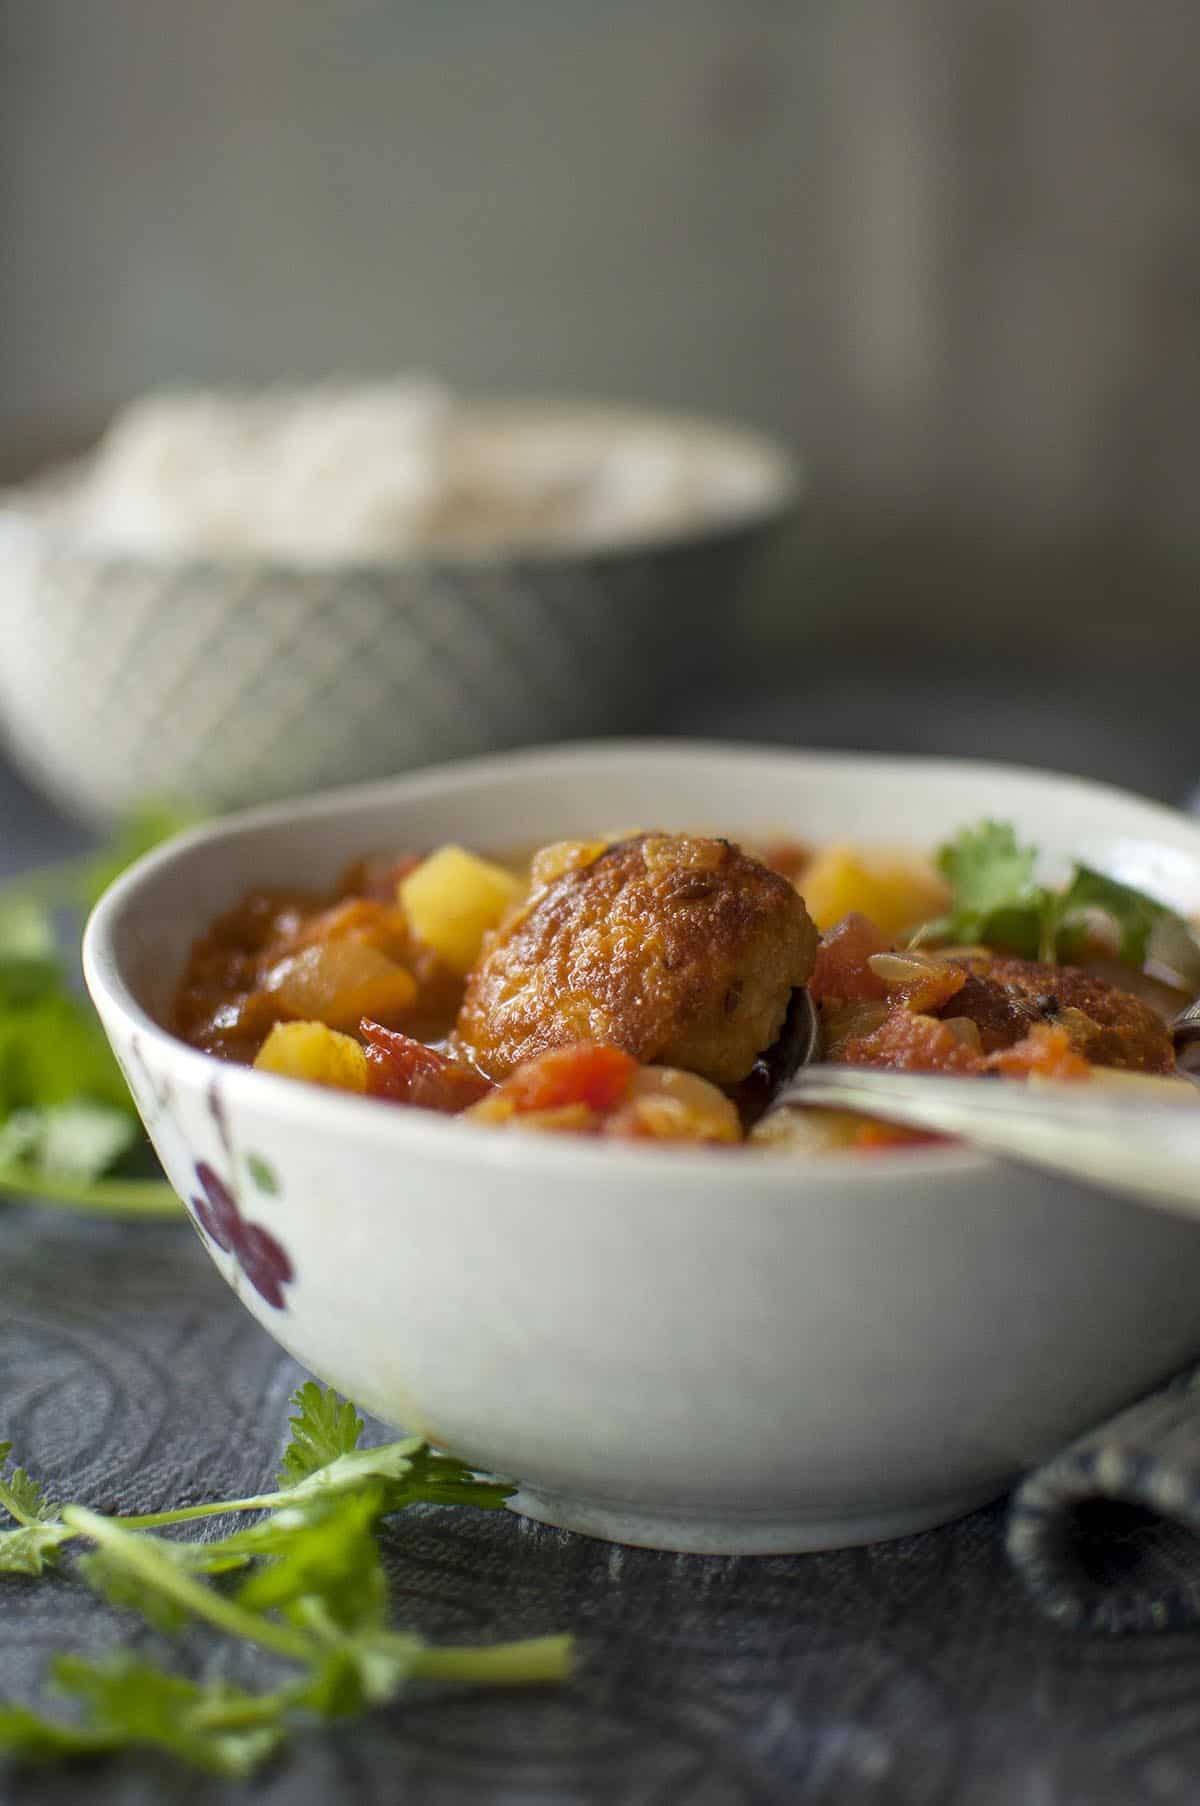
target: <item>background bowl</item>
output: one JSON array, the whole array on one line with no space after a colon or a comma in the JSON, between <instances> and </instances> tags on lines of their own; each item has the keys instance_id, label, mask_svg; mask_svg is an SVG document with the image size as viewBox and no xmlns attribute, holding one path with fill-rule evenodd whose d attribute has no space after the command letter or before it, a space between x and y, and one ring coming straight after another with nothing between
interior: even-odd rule
<instances>
[{"instance_id":1,"label":"background bowl","mask_svg":"<svg viewBox=\"0 0 1200 1806\"><path fill-rule=\"evenodd\" d=\"M651 724L656 705L719 666L735 600L754 556L794 502L798 473L783 448L734 428L623 410L561 404L508 410L516 420L548 417L667 430L731 465L739 500L688 527L597 543L317 566L262 559L155 558L104 553L62 524L62 482L11 493L0 511L0 567L6 590L5 656L0 662L0 712L15 759L35 781L75 813L104 818L153 794L211 811L375 777L435 761L573 734L626 731Z\"/></svg>"},{"instance_id":2,"label":"background bowl","mask_svg":"<svg viewBox=\"0 0 1200 1806\"><path fill-rule=\"evenodd\" d=\"M929 844L978 816L1009 817L1047 852L1047 871L1076 854L1193 912L1200 907L1200 825L1130 796L1075 780L995 766L650 743L532 751L249 814L185 837L133 868L96 908L85 939L86 978L160 1155L224 1276L278 1342L365 1408L523 1483L522 1508L566 1527L666 1549L753 1553L824 1547L908 1532L963 1512L1200 1351L1200 1232L1195 1225L954 1148L793 1161L739 1150L670 1151L500 1133L217 1064L160 1028L192 935L251 884L321 882L361 851L454 839L485 848L592 832L613 822Z\"/></svg>"}]
</instances>

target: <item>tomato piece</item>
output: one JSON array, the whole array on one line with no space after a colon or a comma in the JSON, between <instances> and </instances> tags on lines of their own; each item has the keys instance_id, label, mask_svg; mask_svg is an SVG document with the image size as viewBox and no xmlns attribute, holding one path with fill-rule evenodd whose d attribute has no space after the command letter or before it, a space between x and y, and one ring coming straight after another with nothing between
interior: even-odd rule
<instances>
[{"instance_id":1,"label":"tomato piece","mask_svg":"<svg viewBox=\"0 0 1200 1806\"><path fill-rule=\"evenodd\" d=\"M824 935L818 946L813 973L809 982L810 995L817 1001L836 998L841 1001L881 1000L887 996L887 986L871 971L867 962L871 956L889 950L890 943L878 928L864 915L852 913L846 916Z\"/></svg>"},{"instance_id":2,"label":"tomato piece","mask_svg":"<svg viewBox=\"0 0 1200 1806\"><path fill-rule=\"evenodd\" d=\"M978 1073L986 1069L986 1061L976 1050L958 1039L948 1024L930 1016L911 1012L902 1004L896 1004L880 1025L869 1034L841 1043L833 1057L841 1063L881 1067L907 1071Z\"/></svg>"},{"instance_id":3,"label":"tomato piece","mask_svg":"<svg viewBox=\"0 0 1200 1806\"><path fill-rule=\"evenodd\" d=\"M1036 1073L1044 1077L1060 1080L1087 1078L1091 1070L1088 1062L1073 1047L1065 1028L1058 1024L1034 1023L1023 1039L990 1055L987 1061L988 1068L1011 1076L1026 1077Z\"/></svg>"},{"instance_id":4,"label":"tomato piece","mask_svg":"<svg viewBox=\"0 0 1200 1806\"><path fill-rule=\"evenodd\" d=\"M806 843L792 839L780 839L768 843L761 849L759 856L764 864L797 885L813 858L813 849Z\"/></svg>"},{"instance_id":5,"label":"tomato piece","mask_svg":"<svg viewBox=\"0 0 1200 1806\"><path fill-rule=\"evenodd\" d=\"M636 1060L619 1048L592 1043L581 1043L564 1048L554 1049L520 1065L502 1084L501 1095L511 1098L515 1112L549 1111L580 1103L600 1115L613 1111L624 1099L639 1068Z\"/></svg>"},{"instance_id":6,"label":"tomato piece","mask_svg":"<svg viewBox=\"0 0 1200 1806\"><path fill-rule=\"evenodd\" d=\"M446 1114L457 1114L494 1090L491 1082L475 1071L411 1037L365 1018L360 1025L368 1066L368 1095Z\"/></svg>"},{"instance_id":7,"label":"tomato piece","mask_svg":"<svg viewBox=\"0 0 1200 1806\"><path fill-rule=\"evenodd\" d=\"M297 951L313 945L342 941L355 941L370 945L401 959L407 953L410 939L402 912L394 905L360 896L344 899L309 916L298 924L286 943L280 947L280 954Z\"/></svg>"},{"instance_id":8,"label":"tomato piece","mask_svg":"<svg viewBox=\"0 0 1200 1806\"><path fill-rule=\"evenodd\" d=\"M398 883L421 863L423 854L407 853L399 856L367 856L352 862L343 873L338 885L338 896L353 898L362 897L394 906Z\"/></svg>"}]
</instances>

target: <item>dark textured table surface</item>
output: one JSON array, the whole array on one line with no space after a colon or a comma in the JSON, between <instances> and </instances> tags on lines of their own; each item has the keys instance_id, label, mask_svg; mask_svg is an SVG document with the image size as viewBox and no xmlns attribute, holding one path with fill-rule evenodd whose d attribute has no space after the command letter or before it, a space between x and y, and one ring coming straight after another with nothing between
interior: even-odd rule
<instances>
[{"instance_id":1,"label":"dark textured table surface","mask_svg":"<svg viewBox=\"0 0 1200 1806\"><path fill-rule=\"evenodd\" d=\"M1200 1800L1200 1632L1119 1640L1061 1634L1040 1620L1005 1562L999 1507L938 1532L868 1549L799 1558L703 1559L618 1549L496 1514L427 1509L399 1521L386 1537L397 1608L430 1635L459 1639L575 1630L584 1656L578 1680L562 1692L414 1701L338 1733L313 1736L251 1788L214 1783L145 1758L83 1772L0 1773L0 1801L126 1806L245 1797L303 1806L341 1799L446 1806L746 1806L826 1802L833 1806L1116 1806ZM282 1444L287 1399L300 1374L226 1291L187 1225L117 1225L16 1205L0 1209L0 1430L55 1491L105 1508L134 1509L256 1490L273 1471ZM145 1634L74 1583L6 1580L0 1600L0 1696L33 1699L48 1655L65 1644L97 1653ZM79 840L0 768L1 865L11 870L72 847ZM804 737L783 704L768 737ZM1164 790L1177 773L1164 761Z\"/></svg>"},{"instance_id":2,"label":"dark textured table surface","mask_svg":"<svg viewBox=\"0 0 1200 1806\"><path fill-rule=\"evenodd\" d=\"M1200 1793L1200 1634L1118 1641L1067 1636L1041 1623L1004 1562L997 1510L904 1542L824 1556L736 1560L677 1557L619 1549L490 1513L426 1510L399 1521L387 1538L397 1606L432 1635L453 1639L576 1630L585 1656L581 1678L564 1692L423 1701L307 1742L256 1788L262 1800L317 1806L333 1799L525 1806L741 1806L812 1801L832 1805L1127 1806L1136 1801L1194 1801ZM5 1434L57 1491L115 1510L253 1491L275 1470L295 1368L254 1324L219 1280L189 1227L88 1224L50 1211L7 1209L0 1220L0 1364ZM45 1658L65 1643L95 1653L141 1636L141 1630L63 1579L4 1582L0 1693L31 1699ZM127 1805L161 1799L207 1803L228 1789L144 1759L81 1774L40 1774L0 1780L0 1799Z\"/></svg>"}]
</instances>

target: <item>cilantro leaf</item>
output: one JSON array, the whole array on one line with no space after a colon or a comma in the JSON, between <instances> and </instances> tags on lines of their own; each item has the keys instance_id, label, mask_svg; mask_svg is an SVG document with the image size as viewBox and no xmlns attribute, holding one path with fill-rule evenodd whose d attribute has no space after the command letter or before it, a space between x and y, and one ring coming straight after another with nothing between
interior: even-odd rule
<instances>
[{"instance_id":1,"label":"cilantro leaf","mask_svg":"<svg viewBox=\"0 0 1200 1806\"><path fill-rule=\"evenodd\" d=\"M59 1553L64 1544L71 1540L72 1532L63 1524L32 1524L0 1532L0 1574L19 1574L35 1576L42 1574L46 1568L57 1564Z\"/></svg>"},{"instance_id":2,"label":"cilantro leaf","mask_svg":"<svg viewBox=\"0 0 1200 1806\"><path fill-rule=\"evenodd\" d=\"M97 1017L79 988L74 960L62 957L53 911L89 904L129 861L187 823L179 812L154 804L137 812L119 831L113 846L93 858L31 872L0 889L0 1192L123 1214L176 1214L178 1207L166 1184L142 1179L101 1180L128 1154L140 1136L136 1109Z\"/></svg>"},{"instance_id":3,"label":"cilantro leaf","mask_svg":"<svg viewBox=\"0 0 1200 1806\"><path fill-rule=\"evenodd\" d=\"M955 913L984 921L997 910L1015 907L1037 895L1033 877L1036 854L1032 848L1020 848L1012 824L986 820L973 828L967 828L938 851L937 866L953 887Z\"/></svg>"},{"instance_id":4,"label":"cilantro leaf","mask_svg":"<svg viewBox=\"0 0 1200 1806\"><path fill-rule=\"evenodd\" d=\"M14 1111L0 1129L0 1167L22 1162L46 1177L86 1182L99 1178L131 1147L138 1137L138 1124L127 1110L82 1098L43 1109L25 1108Z\"/></svg>"},{"instance_id":5,"label":"cilantro leaf","mask_svg":"<svg viewBox=\"0 0 1200 1806\"><path fill-rule=\"evenodd\" d=\"M419 1438L407 1438L396 1442L365 1448L356 1448L329 1461L292 1485L267 1496L272 1509L301 1504L313 1499L378 1481L387 1483L381 1496L383 1510L391 1511L413 1501L410 1477L412 1458L423 1446Z\"/></svg>"},{"instance_id":6,"label":"cilantro leaf","mask_svg":"<svg viewBox=\"0 0 1200 1806\"><path fill-rule=\"evenodd\" d=\"M426 1647L420 1637L381 1630L361 1632L356 1636L331 1644L317 1664L301 1698L304 1705L322 1718L333 1719L351 1716L372 1704L383 1704L393 1700L417 1667Z\"/></svg>"},{"instance_id":7,"label":"cilantro leaf","mask_svg":"<svg viewBox=\"0 0 1200 1806\"><path fill-rule=\"evenodd\" d=\"M1158 922L1174 913L1145 894L1084 865L1077 865L1071 883L1060 901L1064 925L1085 910L1095 909L1103 913L1114 925L1119 933L1117 957L1124 963L1134 967L1142 967L1147 959L1151 937Z\"/></svg>"},{"instance_id":8,"label":"cilantro leaf","mask_svg":"<svg viewBox=\"0 0 1200 1806\"><path fill-rule=\"evenodd\" d=\"M189 1574L193 1570L186 1554L176 1559L176 1548L187 1546L142 1536L142 1551L151 1551L149 1559L157 1566L148 1574L144 1560L135 1566L126 1560L121 1548L99 1547L81 1558L77 1564L77 1572L90 1588L115 1608L135 1612L154 1628L169 1635L182 1630L189 1620L189 1606L163 1585L157 1564L168 1563Z\"/></svg>"},{"instance_id":9,"label":"cilantro leaf","mask_svg":"<svg viewBox=\"0 0 1200 1806\"><path fill-rule=\"evenodd\" d=\"M55 955L56 945L52 920L45 906L36 898L21 894L0 895L0 961L49 957Z\"/></svg>"},{"instance_id":10,"label":"cilantro leaf","mask_svg":"<svg viewBox=\"0 0 1200 1806\"><path fill-rule=\"evenodd\" d=\"M26 1526L58 1522L60 1508L46 1498L42 1487L19 1466L6 1475L2 1471L12 1448L11 1442L1 1442L0 1447L0 1505L20 1524Z\"/></svg>"},{"instance_id":11,"label":"cilantro leaf","mask_svg":"<svg viewBox=\"0 0 1200 1806\"><path fill-rule=\"evenodd\" d=\"M0 1009L0 1117L20 1108L45 1108L87 1097L133 1114L134 1108L124 1080L97 1019L84 1000L70 991L61 974L53 987L26 1004Z\"/></svg>"},{"instance_id":12,"label":"cilantro leaf","mask_svg":"<svg viewBox=\"0 0 1200 1806\"><path fill-rule=\"evenodd\" d=\"M279 1622L243 1611L235 1602L206 1584L176 1544L123 1527L119 1522L75 1505L64 1507L64 1522L94 1544L93 1551L80 1565L83 1576L94 1589L122 1607L133 1608L161 1628L174 1628L191 1616L286 1657L303 1661L308 1652L304 1639Z\"/></svg>"},{"instance_id":13,"label":"cilantro leaf","mask_svg":"<svg viewBox=\"0 0 1200 1806\"><path fill-rule=\"evenodd\" d=\"M292 1398L298 1415L289 1419L293 1433L278 1476L279 1492L271 1498L271 1505L298 1504L317 1493L380 1480L386 1482L381 1510L388 1514L415 1502L469 1504L492 1510L502 1505L515 1489L494 1479L482 1479L458 1460L435 1453L417 1437L365 1449L357 1447L364 1426L350 1403L339 1399L337 1393L308 1380Z\"/></svg>"},{"instance_id":14,"label":"cilantro leaf","mask_svg":"<svg viewBox=\"0 0 1200 1806\"><path fill-rule=\"evenodd\" d=\"M72 1534L59 1518L59 1507L46 1498L42 1488L20 1467L5 1475L2 1470L11 1450L11 1443L3 1441L0 1445L0 1504L16 1522L18 1528L0 1532L0 1572L38 1575L57 1561L59 1550Z\"/></svg>"},{"instance_id":15,"label":"cilantro leaf","mask_svg":"<svg viewBox=\"0 0 1200 1806\"><path fill-rule=\"evenodd\" d=\"M987 820L965 829L939 849L935 863L952 887L951 908L945 916L925 925L916 938L994 945L1026 957L1037 957L1054 933L1048 919L1054 908L1052 894L1034 884L1035 850L1019 846L1013 825Z\"/></svg>"},{"instance_id":16,"label":"cilantro leaf","mask_svg":"<svg viewBox=\"0 0 1200 1806\"><path fill-rule=\"evenodd\" d=\"M965 829L938 850L937 864L950 883L953 895L948 913L920 929L915 941L977 942L1025 957L1051 962L1081 957L1086 943L1086 917L1095 911L1106 916L1117 931L1119 960L1140 970L1152 956L1200 988L1200 948L1185 921L1161 902L1086 865L1077 864L1065 890L1055 891L1034 883L1036 850L1020 846L1012 824L985 821Z\"/></svg>"},{"instance_id":17,"label":"cilantro leaf","mask_svg":"<svg viewBox=\"0 0 1200 1806\"><path fill-rule=\"evenodd\" d=\"M146 1662L126 1655L98 1664L74 1656L59 1656L52 1667L56 1685L86 1707L83 1735L102 1739L101 1748L154 1747L222 1777L239 1778L248 1775L279 1748L285 1734L276 1696L251 1694L219 1682L203 1684L166 1672Z\"/></svg>"},{"instance_id":18,"label":"cilantro leaf","mask_svg":"<svg viewBox=\"0 0 1200 1806\"><path fill-rule=\"evenodd\" d=\"M0 897L0 1008L30 1003L54 988L58 977L58 963L53 925L48 912L36 898L15 894Z\"/></svg>"},{"instance_id":19,"label":"cilantro leaf","mask_svg":"<svg viewBox=\"0 0 1200 1806\"><path fill-rule=\"evenodd\" d=\"M299 1414L289 1420L295 1430L279 1477L282 1482L294 1473L297 1477L271 1491L235 1500L218 1501L123 1519L127 1529L156 1529L202 1518L252 1511L301 1511L318 1507L336 1494L369 1486L379 1489L378 1515L388 1515L415 1503L472 1504L491 1510L504 1503L514 1489L501 1481L479 1476L453 1458L436 1454L415 1437L363 1448L356 1446L363 1426L352 1405L309 1380L293 1396L291 1403ZM206 1546L210 1556L226 1548L244 1549L249 1532Z\"/></svg>"},{"instance_id":20,"label":"cilantro leaf","mask_svg":"<svg viewBox=\"0 0 1200 1806\"><path fill-rule=\"evenodd\" d=\"M234 1547L234 1538L206 1543L172 1541L144 1535L131 1542L121 1520L102 1519L102 1525L116 1525L117 1541L110 1536L77 1563L78 1572L89 1586L116 1608L135 1611L158 1629L170 1634L182 1628L195 1611L195 1597L189 1593L181 1600L173 1581L177 1578L215 1576L246 1568L260 1550ZM63 1524L56 1527L63 1541L80 1534L78 1526Z\"/></svg>"},{"instance_id":21,"label":"cilantro leaf","mask_svg":"<svg viewBox=\"0 0 1200 1806\"><path fill-rule=\"evenodd\" d=\"M466 1465L411 1438L363 1449L356 1446L363 1426L354 1409L334 1392L309 1381L293 1396L295 1437L288 1451L300 1476L290 1486L238 1500L220 1501L114 1521L119 1530L149 1530L234 1512L269 1511L276 1514L251 1528L205 1544L154 1542L151 1559L192 1575L213 1575L242 1568L258 1557L277 1557L295 1549L306 1526L314 1531L313 1560L330 1510L343 1496L361 1500L369 1523L415 1504L466 1505L489 1510L499 1509L515 1490L510 1484L476 1474ZM0 1532L0 1573L38 1574L57 1561L61 1548L81 1534L21 1468L5 1476L2 1470L12 1445L0 1442L0 1502L17 1521L18 1529ZM173 1629L186 1619L187 1610L130 1570L125 1556L101 1549L80 1562L81 1574L114 1605L139 1610L160 1629Z\"/></svg>"},{"instance_id":22,"label":"cilantro leaf","mask_svg":"<svg viewBox=\"0 0 1200 1806\"><path fill-rule=\"evenodd\" d=\"M500 1509L517 1489L507 1482L480 1476L464 1464L451 1457L442 1455L423 1445L412 1456L408 1475L402 1484L407 1495L404 1503L455 1504L490 1510ZM398 1509L393 1491L389 1496L388 1510Z\"/></svg>"},{"instance_id":23,"label":"cilantro leaf","mask_svg":"<svg viewBox=\"0 0 1200 1806\"><path fill-rule=\"evenodd\" d=\"M283 1511L270 1520L257 1537L254 1530L243 1534L243 1544L273 1559L255 1570L237 1593L237 1604L255 1611L283 1610L303 1623L308 1602L319 1599L324 1620L347 1632L382 1628L386 1619L387 1587L377 1540L372 1532L383 1502L381 1489L369 1486L356 1492L337 1495L313 1512Z\"/></svg>"},{"instance_id":24,"label":"cilantro leaf","mask_svg":"<svg viewBox=\"0 0 1200 1806\"><path fill-rule=\"evenodd\" d=\"M499 1505L512 1490L409 1438L371 1449L358 1446L363 1424L352 1406L310 1381L295 1394L286 1487L251 1498L185 1507L122 1521L73 1504L57 1508L21 1468L2 1474L11 1445L0 1443L0 1500L18 1527L0 1533L0 1571L38 1575L72 1537L91 1546L77 1566L81 1577L112 1604L170 1632L196 1622L223 1636L262 1648L291 1666L295 1677L277 1690L254 1695L219 1684L204 1685L129 1656L99 1663L64 1655L54 1664L54 1679L80 1706L79 1722L62 1723L18 1706L0 1706L0 1751L25 1760L98 1756L129 1747L152 1747L226 1778L250 1774L304 1722L349 1716L398 1697L411 1677L457 1685L541 1685L566 1679L572 1658L570 1638L554 1637L475 1647L430 1646L415 1632L390 1628L386 1574L376 1530L381 1517L418 1501ZM269 1513L249 1528L209 1543L166 1540L151 1530L237 1510ZM211 1576L248 1570L236 1591L210 1584Z\"/></svg>"},{"instance_id":25,"label":"cilantro leaf","mask_svg":"<svg viewBox=\"0 0 1200 1806\"><path fill-rule=\"evenodd\" d=\"M300 1387L291 1401L298 1414L288 1420L293 1434L283 1457L278 1479L281 1489L305 1479L337 1458L355 1451L364 1426L350 1402L340 1399L332 1389L324 1389L311 1379Z\"/></svg>"},{"instance_id":26,"label":"cilantro leaf","mask_svg":"<svg viewBox=\"0 0 1200 1806\"><path fill-rule=\"evenodd\" d=\"M80 1759L111 1753L120 1748L123 1740L119 1735L48 1719L22 1706L0 1704L0 1753L7 1753L18 1760L43 1763L59 1759Z\"/></svg>"}]
</instances>

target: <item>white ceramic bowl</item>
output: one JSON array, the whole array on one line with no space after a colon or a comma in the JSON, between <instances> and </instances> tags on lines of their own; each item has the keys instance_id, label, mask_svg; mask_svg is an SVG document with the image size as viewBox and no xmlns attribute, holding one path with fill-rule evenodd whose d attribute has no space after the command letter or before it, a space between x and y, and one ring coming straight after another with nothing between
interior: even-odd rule
<instances>
[{"instance_id":1,"label":"white ceramic bowl","mask_svg":"<svg viewBox=\"0 0 1200 1806\"><path fill-rule=\"evenodd\" d=\"M14 757L39 785L74 812L98 819L158 796L215 811L388 775L423 764L578 734L636 731L652 720L658 703L719 666L739 593L756 556L796 500L798 471L782 447L734 428L580 404L510 410L514 420L557 417L644 432L648 423L730 472L731 500L689 524L577 545L404 557L315 567L257 556L213 558L117 555L85 542L64 520L55 485L0 496L0 572L5 594L5 656L0 662L0 719Z\"/></svg>"},{"instance_id":2,"label":"white ceramic bowl","mask_svg":"<svg viewBox=\"0 0 1200 1806\"><path fill-rule=\"evenodd\" d=\"M520 1507L535 1517L616 1540L697 1552L799 1551L904 1533L960 1514L1200 1351L1200 1231L1193 1225L953 1148L792 1162L739 1150L670 1151L496 1132L217 1064L159 1027L192 935L251 884L325 881L359 851L455 839L495 849L630 824L928 844L979 816L1009 817L1054 860L1078 854L1191 910L1200 909L1200 825L1136 798L1075 780L999 766L651 743L550 749L468 764L241 816L180 839L127 873L96 908L84 943L87 981L169 1176L183 1197L199 1197L198 1162L228 1184L251 1233L243 1266L205 1238L219 1270L278 1342L362 1406L521 1483Z\"/></svg>"}]
</instances>

